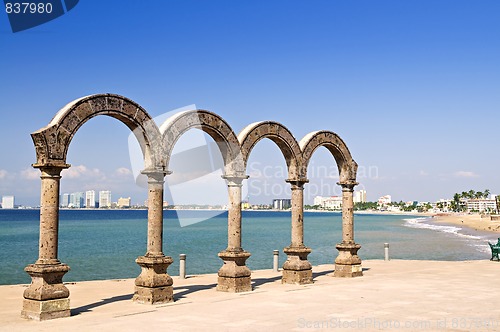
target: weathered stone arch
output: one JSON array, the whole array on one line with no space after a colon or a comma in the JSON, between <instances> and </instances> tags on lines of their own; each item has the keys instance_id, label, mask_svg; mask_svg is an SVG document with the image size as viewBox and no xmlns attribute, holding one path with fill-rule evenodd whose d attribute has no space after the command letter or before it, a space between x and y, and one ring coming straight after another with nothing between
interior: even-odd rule
<instances>
[{"instance_id":1,"label":"weathered stone arch","mask_svg":"<svg viewBox=\"0 0 500 332\"><path fill-rule=\"evenodd\" d=\"M299 179L299 170L302 159L302 154L298 143L292 133L283 125L277 122L269 121L263 121L251 124L243 129L238 136L239 141L244 162L245 168L250 154L255 145L262 139L267 138L273 141L278 147L284 156L288 169L289 179Z\"/></svg>"},{"instance_id":2,"label":"weathered stone arch","mask_svg":"<svg viewBox=\"0 0 500 332\"><path fill-rule=\"evenodd\" d=\"M120 121L133 131L138 140L144 155L146 169L162 167L162 154L161 136L158 128L148 113L139 105L133 101L120 95L108 94L95 94L75 100L68 104L59 111L47 126L31 134L36 149L37 163L33 166L52 166L65 165L69 146L73 137L81 126L90 119L99 115L104 115L112 117Z\"/></svg>"},{"instance_id":3,"label":"weathered stone arch","mask_svg":"<svg viewBox=\"0 0 500 332\"><path fill-rule=\"evenodd\" d=\"M193 128L200 129L212 137L218 146L224 160L224 175L228 188L228 247L217 255L225 262L218 272L218 279L217 290L223 291L242 292L251 290L251 272L245 264L250 254L242 249L241 244L241 195L242 181L246 178L243 160L238 139L226 121L216 114L205 110L195 110L178 113L166 120L160 128L162 134L165 147L166 166L168 167L173 149L178 139L187 131Z\"/></svg>"},{"instance_id":4,"label":"weathered stone arch","mask_svg":"<svg viewBox=\"0 0 500 332\"><path fill-rule=\"evenodd\" d=\"M303 162L301 171L303 176L306 177L307 169L310 159L316 149L322 146L326 147L334 157L339 171L340 182L355 182L358 164L353 159L349 150L343 140L336 134L330 131L316 131L308 134L300 141L300 147L302 152Z\"/></svg>"},{"instance_id":5,"label":"weathered stone arch","mask_svg":"<svg viewBox=\"0 0 500 332\"><path fill-rule=\"evenodd\" d=\"M342 242L335 247L339 250L339 254L335 260L335 265L334 276L339 277L353 277L362 276L361 259L358 257L357 253L361 246L354 241L354 212L353 193L356 182L357 164L353 159L348 148L341 138L335 133L328 131L316 131L305 136L300 143L303 159L303 163L301 171L305 178L307 171L307 166L312 155L318 147L323 146L327 148L333 156L336 162L339 172L339 184L342 188Z\"/></svg>"},{"instance_id":6,"label":"weathered stone arch","mask_svg":"<svg viewBox=\"0 0 500 332\"><path fill-rule=\"evenodd\" d=\"M283 274L282 283L301 284L312 283L312 266L307 260L307 256L312 250L304 246L303 241L303 185L308 181L300 172L302 161L302 152L298 143L293 135L286 127L279 123L271 121L264 121L251 124L244 128L238 137L241 147L243 158L246 166L250 154L254 146L262 139L267 138L271 140L277 145L284 157L288 168L288 178L286 181L290 183L292 192L291 195L292 206L291 221L291 244L283 250L287 255L287 260L283 266Z\"/></svg>"},{"instance_id":7,"label":"weathered stone arch","mask_svg":"<svg viewBox=\"0 0 500 332\"><path fill-rule=\"evenodd\" d=\"M167 119L160 127L160 131L163 137L163 144L165 148L164 156L165 158L165 166L168 167L171 155L175 145L178 140L184 133L193 128L200 129L212 137L218 146L223 158L225 167L225 175L230 176L244 176L244 171L243 162L240 151L240 146L237 138L234 132L227 122L218 115L212 112L204 110L193 110L178 113Z\"/></svg>"},{"instance_id":8,"label":"weathered stone arch","mask_svg":"<svg viewBox=\"0 0 500 332\"><path fill-rule=\"evenodd\" d=\"M138 140L144 155L145 171L148 177L148 200L152 203L148 210L148 246L146 255L139 257L136 261L141 267L141 274L135 281L136 287L133 299L140 302L152 301L158 298L150 295L160 289L163 295L162 301L172 301L172 280L165 271L172 261L171 257L166 257L162 251L162 225L163 179L166 173L163 161L163 148L160 131L148 113L136 103L122 96L110 94L97 94L78 99L68 104L59 111L47 126L33 133L32 137L36 150L37 162L32 166L41 170L40 236L39 245L39 257L35 264L28 265L24 270L33 278L30 286L25 289L22 316L40 320L70 316L69 299L69 292L62 282L63 275L69 271L69 266L60 262L58 256L59 205L61 171L70 166L66 162L68 149L72 139L80 127L90 119L99 115L106 115L117 119L133 131Z\"/></svg>"}]
</instances>

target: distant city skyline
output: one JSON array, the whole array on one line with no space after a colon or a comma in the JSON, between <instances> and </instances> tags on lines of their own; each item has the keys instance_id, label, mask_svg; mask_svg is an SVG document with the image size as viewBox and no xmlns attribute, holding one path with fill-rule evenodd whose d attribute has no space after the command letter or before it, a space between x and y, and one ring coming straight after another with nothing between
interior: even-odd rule
<instances>
[{"instance_id":1,"label":"distant city skyline","mask_svg":"<svg viewBox=\"0 0 500 332\"><path fill-rule=\"evenodd\" d=\"M80 208L84 207L88 208L103 207L111 207L112 203L112 198L111 191L105 190L98 191L98 197L95 190L87 190L86 192L78 191L70 193L66 192L60 194L60 200L59 205L62 207L69 207Z\"/></svg>"},{"instance_id":2,"label":"distant city skyline","mask_svg":"<svg viewBox=\"0 0 500 332\"><path fill-rule=\"evenodd\" d=\"M368 202L390 193L394 201L433 201L452 197L455 192L490 189L492 194L500 194L499 157L496 153L500 115L500 19L500 1L488 0L474 3L460 0L422 1L333 2L325 1L222 2L217 4L197 1L165 2L153 0L148 7L134 2L123 3L118 14L114 3L82 2L70 12L56 20L23 32L12 34L6 15L0 15L0 65L2 85L0 96L2 153L0 157L0 195L14 195L18 205L39 205L40 171L29 166L35 162L35 150L29 134L46 126L59 109L72 100L94 93L116 93L136 101L154 117L193 104L221 115L237 133L250 123L263 120L275 120L286 126L299 140L309 132L324 129L336 132L346 143L359 166L357 190L367 190ZM73 166L62 173L61 193L104 189L143 202L147 197L147 189L134 178L128 147L129 129L114 119L99 115L81 127L68 150L68 161ZM272 199L289 197L285 160L273 142L265 139L256 145L250 157L246 184L249 200L255 203L269 203ZM225 185L220 172L215 172L187 187L169 185L164 199L174 204L226 204ZM327 149L320 149L313 155L310 182L304 186L305 202L311 204L316 195L340 195L336 166ZM176 144L181 145L193 139L193 133L189 132ZM167 182L183 171L174 168ZM204 22L202 28L188 22Z\"/></svg>"}]
</instances>

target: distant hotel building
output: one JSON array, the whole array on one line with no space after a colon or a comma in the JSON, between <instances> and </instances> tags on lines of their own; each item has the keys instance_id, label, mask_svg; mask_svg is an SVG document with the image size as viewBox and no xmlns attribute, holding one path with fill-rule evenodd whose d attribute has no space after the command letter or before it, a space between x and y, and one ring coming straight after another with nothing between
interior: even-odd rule
<instances>
[{"instance_id":1,"label":"distant hotel building","mask_svg":"<svg viewBox=\"0 0 500 332\"><path fill-rule=\"evenodd\" d=\"M117 206L120 208L130 208L131 204L131 197L125 198L120 197L117 202Z\"/></svg>"},{"instance_id":2,"label":"distant hotel building","mask_svg":"<svg viewBox=\"0 0 500 332\"><path fill-rule=\"evenodd\" d=\"M291 199L273 199L273 209L279 210L283 210L290 209L291 207Z\"/></svg>"},{"instance_id":3,"label":"distant hotel building","mask_svg":"<svg viewBox=\"0 0 500 332\"><path fill-rule=\"evenodd\" d=\"M320 196L315 196L313 205L319 206L325 209L336 210L341 210L342 206L342 196L332 196L328 197ZM366 203L366 190L361 190L359 191L354 191L353 196L353 203Z\"/></svg>"},{"instance_id":4,"label":"distant hotel building","mask_svg":"<svg viewBox=\"0 0 500 332\"><path fill-rule=\"evenodd\" d=\"M366 190L359 190L361 191L356 191L354 192L353 201L355 203L366 203Z\"/></svg>"},{"instance_id":5,"label":"distant hotel building","mask_svg":"<svg viewBox=\"0 0 500 332\"><path fill-rule=\"evenodd\" d=\"M15 199L14 196L10 195L6 196L2 196L2 208L5 209L14 209L14 203Z\"/></svg>"},{"instance_id":6,"label":"distant hotel building","mask_svg":"<svg viewBox=\"0 0 500 332\"><path fill-rule=\"evenodd\" d=\"M381 206L386 206L392 203L392 199L391 195L386 195L381 197L378 200L378 205Z\"/></svg>"},{"instance_id":7,"label":"distant hotel building","mask_svg":"<svg viewBox=\"0 0 500 332\"><path fill-rule=\"evenodd\" d=\"M341 210L342 206L342 197L337 196L325 197L320 196L316 196L314 199L314 205L316 205L320 206L325 209L336 210Z\"/></svg>"},{"instance_id":8,"label":"distant hotel building","mask_svg":"<svg viewBox=\"0 0 500 332\"><path fill-rule=\"evenodd\" d=\"M470 212L480 212L478 213L487 212L495 212L497 208L496 199L468 199L466 205L467 203L467 211Z\"/></svg>"},{"instance_id":9,"label":"distant hotel building","mask_svg":"<svg viewBox=\"0 0 500 332\"><path fill-rule=\"evenodd\" d=\"M437 210L441 212L450 212L451 210L452 204L452 200L446 199L439 199L441 200L434 202L436 203L430 203L433 209Z\"/></svg>"},{"instance_id":10,"label":"distant hotel building","mask_svg":"<svg viewBox=\"0 0 500 332\"><path fill-rule=\"evenodd\" d=\"M95 191L93 190L86 192L85 203L85 207L90 208L95 208L96 206Z\"/></svg>"},{"instance_id":11,"label":"distant hotel building","mask_svg":"<svg viewBox=\"0 0 500 332\"><path fill-rule=\"evenodd\" d=\"M100 191L99 194L99 208L107 208L111 207L112 203L111 196L111 191Z\"/></svg>"}]
</instances>

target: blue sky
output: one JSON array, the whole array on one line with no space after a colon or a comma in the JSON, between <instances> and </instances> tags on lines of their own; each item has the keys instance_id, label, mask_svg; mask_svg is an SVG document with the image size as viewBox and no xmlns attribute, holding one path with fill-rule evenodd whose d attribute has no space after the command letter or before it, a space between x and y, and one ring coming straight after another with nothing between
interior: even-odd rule
<instances>
[{"instance_id":1,"label":"blue sky","mask_svg":"<svg viewBox=\"0 0 500 332\"><path fill-rule=\"evenodd\" d=\"M11 32L6 14L0 14L0 110L1 114L0 195L14 194L18 204L35 205L39 200L39 179L30 166L35 160L34 148L29 134L46 125L59 109L72 100L88 94L109 92L123 95L139 103L154 117L190 104L218 113L238 132L253 121L273 120L283 123L299 139L309 132L321 129L333 130L343 138L360 167L359 186L367 190L369 201L389 193L397 200L437 200L468 189L500 191L498 132L500 112L500 3L495 0L474 1L400 1L136 1L82 1L70 12L46 24L18 33ZM128 128L113 119L99 116L83 126L71 144L68 159L73 166L70 173L63 174L62 191L111 189L115 198L132 196L134 202L142 202L146 196L145 189L134 184L128 149ZM264 203L280 193L257 191L266 184L282 186L284 176L265 177L255 169L280 170L286 165L277 148L269 141L261 141L252 155L254 185L248 190L251 201ZM335 178L311 178L311 187L322 188L320 195L336 194ZM193 193L192 201L199 202L209 196L215 176ZM323 148L313 158L313 165L333 166L333 160ZM188 203L189 197L179 196L176 203ZM305 191L309 203L313 196ZM224 182L216 181L223 191Z\"/></svg>"}]
</instances>

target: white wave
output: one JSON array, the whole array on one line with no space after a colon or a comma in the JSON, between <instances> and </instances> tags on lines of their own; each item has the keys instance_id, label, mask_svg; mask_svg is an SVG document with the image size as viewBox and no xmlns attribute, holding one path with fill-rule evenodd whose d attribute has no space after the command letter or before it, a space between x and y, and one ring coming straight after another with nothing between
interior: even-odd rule
<instances>
[{"instance_id":1,"label":"white wave","mask_svg":"<svg viewBox=\"0 0 500 332\"><path fill-rule=\"evenodd\" d=\"M405 223L404 226L412 228L426 229L452 234L458 237L464 238L473 241L468 241L468 245L474 247L477 251L490 254L491 250L489 246L485 241L488 238L484 237L471 235L460 233L462 229L461 227L453 226L436 225L425 223L433 220L431 218L423 217L418 217L420 218L404 219Z\"/></svg>"},{"instance_id":2,"label":"white wave","mask_svg":"<svg viewBox=\"0 0 500 332\"><path fill-rule=\"evenodd\" d=\"M486 253L491 253L491 249L490 249L489 245L479 244L475 244L477 245L473 245L478 251Z\"/></svg>"},{"instance_id":3,"label":"white wave","mask_svg":"<svg viewBox=\"0 0 500 332\"><path fill-rule=\"evenodd\" d=\"M463 238L479 240L483 237L459 233L463 229L460 227L452 226L436 225L425 223L427 221L431 221L431 218L419 217L421 218L403 219L406 223L403 225L411 228L426 229L452 234Z\"/></svg>"}]
</instances>

